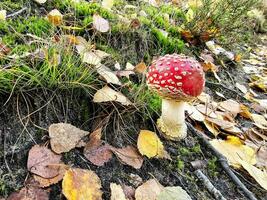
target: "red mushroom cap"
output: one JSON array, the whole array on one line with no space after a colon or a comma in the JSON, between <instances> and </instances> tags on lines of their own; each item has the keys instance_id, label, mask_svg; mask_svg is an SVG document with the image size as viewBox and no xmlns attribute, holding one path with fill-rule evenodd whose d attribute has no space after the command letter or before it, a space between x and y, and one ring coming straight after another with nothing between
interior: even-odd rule
<instances>
[{"instance_id":1,"label":"red mushroom cap","mask_svg":"<svg viewBox=\"0 0 267 200\"><path fill-rule=\"evenodd\" d=\"M154 90L161 96L165 98L172 99L179 101L187 101L191 100L200 95L204 88L205 83L205 79L203 70L201 66L195 59L182 55L174 54L170 55L168 54L154 61L148 69L147 78L147 83L150 89Z\"/></svg>"}]
</instances>

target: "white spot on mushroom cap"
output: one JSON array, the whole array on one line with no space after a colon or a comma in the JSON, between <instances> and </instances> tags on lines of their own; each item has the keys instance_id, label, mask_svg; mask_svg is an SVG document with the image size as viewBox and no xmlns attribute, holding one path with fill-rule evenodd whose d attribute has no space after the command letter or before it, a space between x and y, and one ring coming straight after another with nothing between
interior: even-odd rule
<instances>
[{"instance_id":1,"label":"white spot on mushroom cap","mask_svg":"<svg viewBox=\"0 0 267 200\"><path fill-rule=\"evenodd\" d=\"M177 67L175 67L174 70L177 71L180 69Z\"/></svg>"},{"instance_id":2,"label":"white spot on mushroom cap","mask_svg":"<svg viewBox=\"0 0 267 200\"><path fill-rule=\"evenodd\" d=\"M185 76L187 73L186 71L182 71L181 74Z\"/></svg>"},{"instance_id":3,"label":"white spot on mushroom cap","mask_svg":"<svg viewBox=\"0 0 267 200\"><path fill-rule=\"evenodd\" d=\"M157 74L153 74L153 77L156 78L157 78Z\"/></svg>"},{"instance_id":4,"label":"white spot on mushroom cap","mask_svg":"<svg viewBox=\"0 0 267 200\"><path fill-rule=\"evenodd\" d=\"M165 71L164 76L168 76L170 74L166 72Z\"/></svg>"},{"instance_id":5,"label":"white spot on mushroom cap","mask_svg":"<svg viewBox=\"0 0 267 200\"><path fill-rule=\"evenodd\" d=\"M162 79L161 84L165 84L165 82L167 81L163 80Z\"/></svg>"},{"instance_id":6,"label":"white spot on mushroom cap","mask_svg":"<svg viewBox=\"0 0 267 200\"><path fill-rule=\"evenodd\" d=\"M178 86L182 86L182 82L177 82L176 85Z\"/></svg>"},{"instance_id":7,"label":"white spot on mushroom cap","mask_svg":"<svg viewBox=\"0 0 267 200\"><path fill-rule=\"evenodd\" d=\"M181 76L175 75L174 74L174 78L178 80L181 80L183 78Z\"/></svg>"}]
</instances>

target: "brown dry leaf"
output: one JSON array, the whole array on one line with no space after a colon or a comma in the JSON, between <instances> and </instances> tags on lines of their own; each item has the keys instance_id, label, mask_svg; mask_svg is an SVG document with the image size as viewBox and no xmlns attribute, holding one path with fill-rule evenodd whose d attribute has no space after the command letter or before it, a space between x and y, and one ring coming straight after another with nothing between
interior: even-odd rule
<instances>
[{"instance_id":1,"label":"brown dry leaf","mask_svg":"<svg viewBox=\"0 0 267 200\"><path fill-rule=\"evenodd\" d=\"M240 160L242 160L253 165L256 164L256 152L252 148L247 146L243 144L239 138L234 136L229 136L228 135L227 140L220 140L214 139L210 141L210 142L214 148L226 157L229 162L229 164L237 168L238 168L242 165L241 164Z\"/></svg>"},{"instance_id":2,"label":"brown dry leaf","mask_svg":"<svg viewBox=\"0 0 267 200\"><path fill-rule=\"evenodd\" d=\"M179 186L171 186L173 187L168 186L170 187L165 187L158 196L157 199L158 200L192 200L191 198L186 191Z\"/></svg>"},{"instance_id":3,"label":"brown dry leaf","mask_svg":"<svg viewBox=\"0 0 267 200\"><path fill-rule=\"evenodd\" d=\"M101 136L102 128L99 128L92 133L90 134L90 138L89 142L86 145L83 152L85 157L91 162L95 165L100 166L102 166L112 158L112 150L111 152L112 147L109 145L108 144L102 145L103 141L101 140Z\"/></svg>"},{"instance_id":4,"label":"brown dry leaf","mask_svg":"<svg viewBox=\"0 0 267 200\"><path fill-rule=\"evenodd\" d=\"M229 129L235 126L235 123L230 122L222 119L216 118L212 118L206 117L206 120L217 125L218 126L222 129L225 130L225 129Z\"/></svg>"},{"instance_id":5,"label":"brown dry leaf","mask_svg":"<svg viewBox=\"0 0 267 200\"><path fill-rule=\"evenodd\" d=\"M104 33L109 31L110 27L109 22L105 19L99 15L98 14L94 14L93 17L93 28L94 28L98 31Z\"/></svg>"},{"instance_id":6,"label":"brown dry leaf","mask_svg":"<svg viewBox=\"0 0 267 200\"><path fill-rule=\"evenodd\" d=\"M50 11L47 16L49 22L56 26L58 26L62 24L63 20L63 16L60 12L59 10L55 9L51 11Z\"/></svg>"},{"instance_id":7,"label":"brown dry leaf","mask_svg":"<svg viewBox=\"0 0 267 200\"><path fill-rule=\"evenodd\" d=\"M7 199L8 200L49 200L49 196L48 191L35 187L23 187L20 191L12 193Z\"/></svg>"},{"instance_id":8,"label":"brown dry leaf","mask_svg":"<svg viewBox=\"0 0 267 200\"><path fill-rule=\"evenodd\" d=\"M111 84L121 85L121 83L116 74L108 68L106 66L102 65L98 65L97 67L97 71L100 75L101 76L104 78L107 83L113 83Z\"/></svg>"},{"instance_id":9,"label":"brown dry leaf","mask_svg":"<svg viewBox=\"0 0 267 200\"><path fill-rule=\"evenodd\" d=\"M35 145L30 149L28 157L27 168L29 171L44 178L52 178L58 175L59 173L59 167L61 156L56 154L46 147L38 145Z\"/></svg>"},{"instance_id":10,"label":"brown dry leaf","mask_svg":"<svg viewBox=\"0 0 267 200\"><path fill-rule=\"evenodd\" d=\"M111 195L110 200L127 200L123 190L121 186L122 185L119 185L115 183L111 183L110 186L111 191Z\"/></svg>"},{"instance_id":11,"label":"brown dry leaf","mask_svg":"<svg viewBox=\"0 0 267 200\"><path fill-rule=\"evenodd\" d=\"M208 117L213 118L217 118L217 116L213 109L210 108L206 105L200 104L195 106L197 110Z\"/></svg>"},{"instance_id":12,"label":"brown dry leaf","mask_svg":"<svg viewBox=\"0 0 267 200\"><path fill-rule=\"evenodd\" d=\"M142 63L137 64L134 69L137 73L141 73L142 74L146 73L147 67L145 63L144 62L140 62Z\"/></svg>"},{"instance_id":13,"label":"brown dry leaf","mask_svg":"<svg viewBox=\"0 0 267 200\"><path fill-rule=\"evenodd\" d=\"M185 110L187 111L187 112L190 118L194 120L202 122L202 120L203 122L205 118L203 114L198 111L194 106L187 103L186 104Z\"/></svg>"},{"instance_id":14,"label":"brown dry leaf","mask_svg":"<svg viewBox=\"0 0 267 200\"><path fill-rule=\"evenodd\" d=\"M263 129L267 129L267 122L264 116L263 115L255 114L251 114L251 116L252 120L256 123L254 123L258 128Z\"/></svg>"},{"instance_id":15,"label":"brown dry leaf","mask_svg":"<svg viewBox=\"0 0 267 200\"><path fill-rule=\"evenodd\" d=\"M0 59L2 55L6 55L10 53L11 49L4 44L0 42Z\"/></svg>"},{"instance_id":16,"label":"brown dry leaf","mask_svg":"<svg viewBox=\"0 0 267 200\"><path fill-rule=\"evenodd\" d=\"M158 158L166 158L170 159L170 157L166 151L165 152L164 147L158 136L154 132L147 130L141 130L139 134L137 143L138 149L141 154L146 156L149 158L155 157Z\"/></svg>"},{"instance_id":17,"label":"brown dry leaf","mask_svg":"<svg viewBox=\"0 0 267 200\"><path fill-rule=\"evenodd\" d=\"M218 127L214 124L206 120L203 121L203 122L207 129L208 129L216 138L218 134L219 135L220 132L218 131Z\"/></svg>"},{"instance_id":18,"label":"brown dry leaf","mask_svg":"<svg viewBox=\"0 0 267 200\"><path fill-rule=\"evenodd\" d=\"M121 103L123 105L127 106L132 105L132 102L126 97L121 93L114 90L107 86L104 86L104 87L96 92L94 96L93 101L94 102L98 103L105 102L115 101Z\"/></svg>"},{"instance_id":19,"label":"brown dry leaf","mask_svg":"<svg viewBox=\"0 0 267 200\"><path fill-rule=\"evenodd\" d=\"M59 165L58 175L52 178L44 178L40 176L36 175L33 176L34 180L38 182L40 187L47 187L49 186L57 183L63 179L65 173L69 167L69 166L62 164Z\"/></svg>"},{"instance_id":20,"label":"brown dry leaf","mask_svg":"<svg viewBox=\"0 0 267 200\"><path fill-rule=\"evenodd\" d=\"M62 184L62 191L65 196L68 200L102 200L101 181L95 172L94 172L90 170L75 168L71 168L65 173Z\"/></svg>"},{"instance_id":21,"label":"brown dry leaf","mask_svg":"<svg viewBox=\"0 0 267 200\"><path fill-rule=\"evenodd\" d=\"M76 147L77 144L81 141L83 137L89 134L89 132L87 131L82 130L70 124L64 123L56 123L58 124L53 124L49 126L49 132L50 142L52 150L59 154L65 152L67 152Z\"/></svg>"},{"instance_id":22,"label":"brown dry leaf","mask_svg":"<svg viewBox=\"0 0 267 200\"><path fill-rule=\"evenodd\" d=\"M136 148L132 146L127 146L123 148L112 148L113 153L117 156L122 163L131 166L136 169L140 169L141 168L143 163L143 159Z\"/></svg>"},{"instance_id":23,"label":"brown dry leaf","mask_svg":"<svg viewBox=\"0 0 267 200\"><path fill-rule=\"evenodd\" d=\"M267 190L267 173L266 169L264 169L262 170L243 160L241 160L242 167L258 182L260 186L266 190Z\"/></svg>"},{"instance_id":24,"label":"brown dry leaf","mask_svg":"<svg viewBox=\"0 0 267 200\"><path fill-rule=\"evenodd\" d=\"M240 104L234 100L230 99L219 103L219 107L221 110L225 110L233 114L233 116L235 116L239 113L241 112Z\"/></svg>"},{"instance_id":25,"label":"brown dry leaf","mask_svg":"<svg viewBox=\"0 0 267 200\"><path fill-rule=\"evenodd\" d=\"M135 194L135 199L138 200L157 200L157 197L161 192L164 188L156 179L150 179L137 188Z\"/></svg>"}]
</instances>

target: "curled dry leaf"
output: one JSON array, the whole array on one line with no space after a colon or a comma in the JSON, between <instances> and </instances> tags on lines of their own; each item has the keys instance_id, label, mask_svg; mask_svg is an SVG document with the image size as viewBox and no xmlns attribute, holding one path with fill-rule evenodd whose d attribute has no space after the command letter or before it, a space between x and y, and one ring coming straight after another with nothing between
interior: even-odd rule
<instances>
[{"instance_id":1,"label":"curled dry leaf","mask_svg":"<svg viewBox=\"0 0 267 200\"><path fill-rule=\"evenodd\" d=\"M206 117L206 120L217 125L218 126L222 129L225 130L225 129L229 129L235 126L235 123L230 122L222 119L216 118L212 118Z\"/></svg>"},{"instance_id":2,"label":"curled dry leaf","mask_svg":"<svg viewBox=\"0 0 267 200\"><path fill-rule=\"evenodd\" d=\"M254 149L245 145L241 142L239 138L233 136L229 136L228 135L227 140L220 140L214 139L210 141L210 142L214 148L226 157L229 162L229 164L237 168L238 168L242 165L241 164L240 160L251 164L252 165L256 164L256 154L254 150Z\"/></svg>"},{"instance_id":3,"label":"curled dry leaf","mask_svg":"<svg viewBox=\"0 0 267 200\"><path fill-rule=\"evenodd\" d=\"M137 143L138 149L141 154L146 156L149 158L155 157L158 158L165 158L170 159L170 157L168 153L164 150L164 147L158 136L154 132L147 130L141 130L139 134Z\"/></svg>"},{"instance_id":4,"label":"curled dry leaf","mask_svg":"<svg viewBox=\"0 0 267 200\"><path fill-rule=\"evenodd\" d=\"M97 71L100 75L101 76L105 79L107 83L113 83L111 84L121 85L121 82L120 81L114 72L113 73L110 69L103 65L98 65L97 67Z\"/></svg>"},{"instance_id":5,"label":"curled dry leaf","mask_svg":"<svg viewBox=\"0 0 267 200\"><path fill-rule=\"evenodd\" d=\"M88 64L97 66L98 65L99 65L103 58L105 58L111 55L103 51L99 50L95 50L85 51L84 53L84 50L87 48L82 45L77 45L76 48L78 47L78 51L81 53L83 52L83 57L82 62L88 63Z\"/></svg>"},{"instance_id":6,"label":"curled dry leaf","mask_svg":"<svg viewBox=\"0 0 267 200\"><path fill-rule=\"evenodd\" d=\"M123 105L127 106L132 105L132 102L126 97L121 93L114 90L107 86L104 86L104 87L96 92L94 96L93 101L97 103L105 102L114 101L121 103Z\"/></svg>"},{"instance_id":7,"label":"curled dry leaf","mask_svg":"<svg viewBox=\"0 0 267 200\"><path fill-rule=\"evenodd\" d=\"M62 186L63 193L68 200L100 200L102 199L101 182L99 178L96 173L90 170L81 169L77 168L70 168L65 174L63 179Z\"/></svg>"},{"instance_id":8,"label":"curled dry leaf","mask_svg":"<svg viewBox=\"0 0 267 200\"><path fill-rule=\"evenodd\" d=\"M157 198L157 200L192 200L191 198L186 191L181 188L182 187L176 186L172 186L174 187L165 187L160 193Z\"/></svg>"},{"instance_id":9,"label":"curled dry leaf","mask_svg":"<svg viewBox=\"0 0 267 200\"><path fill-rule=\"evenodd\" d=\"M200 104L195 106L198 111L204 115L211 118L217 118L217 116L213 109L209 108L209 106L207 105Z\"/></svg>"},{"instance_id":10,"label":"curled dry leaf","mask_svg":"<svg viewBox=\"0 0 267 200\"><path fill-rule=\"evenodd\" d=\"M49 196L48 191L35 187L31 187L25 187L20 190L20 191L12 193L7 199L8 200L49 200Z\"/></svg>"},{"instance_id":11,"label":"curled dry leaf","mask_svg":"<svg viewBox=\"0 0 267 200\"><path fill-rule=\"evenodd\" d=\"M157 200L157 196L161 193L164 188L156 179L150 179L137 188L135 194L135 199L138 200Z\"/></svg>"},{"instance_id":12,"label":"curled dry leaf","mask_svg":"<svg viewBox=\"0 0 267 200\"><path fill-rule=\"evenodd\" d=\"M62 163L63 164L59 164L59 166L58 175L52 178L44 178L40 176L36 175L33 176L34 180L38 182L40 187L47 187L49 186L57 183L63 179L65 173L69 167L70 166L65 165Z\"/></svg>"},{"instance_id":13,"label":"curled dry leaf","mask_svg":"<svg viewBox=\"0 0 267 200\"><path fill-rule=\"evenodd\" d=\"M111 196L110 200L127 200L125 196L124 192L121 186L122 185L119 185L115 183L111 183L110 186L111 192Z\"/></svg>"},{"instance_id":14,"label":"curled dry leaf","mask_svg":"<svg viewBox=\"0 0 267 200\"><path fill-rule=\"evenodd\" d=\"M109 31L110 27L109 22L105 19L100 16L101 15L95 14L93 16L93 28L94 28L98 31L104 33Z\"/></svg>"},{"instance_id":15,"label":"curled dry leaf","mask_svg":"<svg viewBox=\"0 0 267 200\"><path fill-rule=\"evenodd\" d=\"M56 26L58 26L62 24L63 20L63 16L57 9L53 9L55 10L50 11L47 16L49 22Z\"/></svg>"},{"instance_id":16,"label":"curled dry leaf","mask_svg":"<svg viewBox=\"0 0 267 200\"><path fill-rule=\"evenodd\" d=\"M235 84L235 85L242 93L246 94L248 91L246 87L245 86L238 83Z\"/></svg>"},{"instance_id":17,"label":"curled dry leaf","mask_svg":"<svg viewBox=\"0 0 267 200\"><path fill-rule=\"evenodd\" d=\"M102 166L112 158L112 155L111 146L107 144L103 145L102 144L101 136L102 128L100 128L91 133L90 135L90 139L88 143L86 145L84 149L84 154L87 159L95 165L100 166Z\"/></svg>"},{"instance_id":18,"label":"curled dry leaf","mask_svg":"<svg viewBox=\"0 0 267 200\"><path fill-rule=\"evenodd\" d=\"M240 115L244 117L244 118L251 119L252 117L248 107L243 104L240 104L240 106L241 110Z\"/></svg>"},{"instance_id":19,"label":"curled dry leaf","mask_svg":"<svg viewBox=\"0 0 267 200\"><path fill-rule=\"evenodd\" d=\"M29 152L27 165L27 169L31 172L44 178L52 178L58 175L59 173L59 168L61 156L56 154L46 147L38 145L34 145Z\"/></svg>"},{"instance_id":20,"label":"curled dry leaf","mask_svg":"<svg viewBox=\"0 0 267 200\"><path fill-rule=\"evenodd\" d=\"M143 159L136 148L132 146L126 146L128 147L120 148L112 148L113 153L117 156L122 163L131 166L136 169L140 169L141 168L143 163Z\"/></svg>"},{"instance_id":21,"label":"curled dry leaf","mask_svg":"<svg viewBox=\"0 0 267 200\"><path fill-rule=\"evenodd\" d=\"M87 131L82 130L70 124L64 123L56 123L58 124L54 124L50 125L49 130L50 143L51 145L52 150L59 154L65 152L67 152L76 147L77 143L78 145L79 143L83 137L89 134L89 132Z\"/></svg>"},{"instance_id":22,"label":"curled dry leaf","mask_svg":"<svg viewBox=\"0 0 267 200\"><path fill-rule=\"evenodd\" d=\"M219 129L218 126L212 123L207 120L204 120L203 122L207 129L216 137L218 136L220 132L219 133Z\"/></svg>"}]
</instances>

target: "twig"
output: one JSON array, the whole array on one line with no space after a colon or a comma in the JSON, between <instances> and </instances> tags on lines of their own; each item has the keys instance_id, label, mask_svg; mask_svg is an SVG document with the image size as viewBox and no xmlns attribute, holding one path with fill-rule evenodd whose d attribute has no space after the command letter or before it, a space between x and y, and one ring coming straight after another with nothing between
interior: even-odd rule
<instances>
[{"instance_id":1,"label":"twig","mask_svg":"<svg viewBox=\"0 0 267 200\"><path fill-rule=\"evenodd\" d=\"M215 187L207 177L205 174L204 175L200 169L198 169L194 171L194 174L198 177L196 178L200 179L209 192L214 196L216 200L226 200L223 196L220 191L215 188Z\"/></svg>"},{"instance_id":2,"label":"twig","mask_svg":"<svg viewBox=\"0 0 267 200\"><path fill-rule=\"evenodd\" d=\"M240 180L233 172L230 167L228 163L226 158L211 145L207 139L203 137L201 133L197 130L189 123L187 123L187 125L190 131L197 135L200 140L205 144L208 149L212 150L212 151L218 159L222 167L235 184L242 190L247 199L252 200L257 200L257 199L254 195Z\"/></svg>"},{"instance_id":3,"label":"twig","mask_svg":"<svg viewBox=\"0 0 267 200\"><path fill-rule=\"evenodd\" d=\"M17 11L6 16L6 18L8 18L15 17L15 16L19 15L26 10L27 10L27 7L23 7L23 8Z\"/></svg>"}]
</instances>

